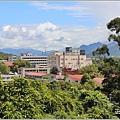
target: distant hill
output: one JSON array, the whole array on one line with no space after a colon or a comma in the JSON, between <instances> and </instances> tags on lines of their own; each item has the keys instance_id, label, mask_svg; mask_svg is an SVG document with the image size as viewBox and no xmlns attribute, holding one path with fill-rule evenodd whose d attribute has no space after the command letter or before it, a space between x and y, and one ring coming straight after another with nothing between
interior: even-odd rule
<instances>
[{"instance_id":1,"label":"distant hill","mask_svg":"<svg viewBox=\"0 0 120 120\"><path fill-rule=\"evenodd\" d=\"M116 43L114 42L109 42L107 45L109 49L110 55L111 56L120 57L120 50ZM103 45L100 46L100 44L93 43L92 45L93 47L92 49L91 46L91 44L85 47L89 47L87 48L86 49L86 53L87 57L92 57L93 55L92 56L92 51L96 50L96 49L97 48L102 46ZM94 47L94 45L96 45L96 48ZM95 49L94 49L93 48L95 48ZM88 51L88 49L89 49L89 50Z\"/></svg>"},{"instance_id":2,"label":"distant hill","mask_svg":"<svg viewBox=\"0 0 120 120\"><path fill-rule=\"evenodd\" d=\"M97 43L93 43L89 45L81 45L80 48L81 49L85 50L87 54L88 53L89 53L97 49L97 48L102 46L104 44L100 42L95 42Z\"/></svg>"},{"instance_id":3,"label":"distant hill","mask_svg":"<svg viewBox=\"0 0 120 120\"><path fill-rule=\"evenodd\" d=\"M51 55L49 54L53 52L56 50L46 51L46 53L38 50L30 49L20 49L6 48L2 48L4 49L0 49L0 52L5 53L9 55L10 54L18 55L19 57L20 53L28 53L26 52L31 53L34 55ZM103 43L99 42L95 42L97 43L93 43L88 45L82 45L81 44L80 49L87 51L86 52L87 57L92 57L92 52L98 48L98 47L102 47ZM110 51L110 56L117 56L118 57L119 56L120 58L120 50L115 42L108 42L106 43Z\"/></svg>"},{"instance_id":4,"label":"distant hill","mask_svg":"<svg viewBox=\"0 0 120 120\"><path fill-rule=\"evenodd\" d=\"M6 48L2 48L4 49L0 49L0 52L2 52L10 54L18 55L19 57L20 53L28 53L26 52L31 53L33 54L31 55L48 55L55 50L49 51L44 52L42 51L31 49L20 49Z\"/></svg>"},{"instance_id":5,"label":"distant hill","mask_svg":"<svg viewBox=\"0 0 120 120\"><path fill-rule=\"evenodd\" d=\"M120 57L120 50L116 43L114 42L110 43L109 42L108 46L110 54L110 56L115 56Z\"/></svg>"}]
</instances>

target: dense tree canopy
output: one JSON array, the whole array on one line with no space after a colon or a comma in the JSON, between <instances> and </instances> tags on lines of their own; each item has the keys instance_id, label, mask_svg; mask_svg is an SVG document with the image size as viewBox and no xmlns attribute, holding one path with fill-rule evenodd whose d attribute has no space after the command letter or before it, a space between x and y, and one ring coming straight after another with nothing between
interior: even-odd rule
<instances>
[{"instance_id":1,"label":"dense tree canopy","mask_svg":"<svg viewBox=\"0 0 120 120\"><path fill-rule=\"evenodd\" d=\"M23 60L17 59L19 60L15 60L13 63L13 71L16 72L17 72L17 69L21 67L30 67L30 65L31 65L29 61L25 60Z\"/></svg>"},{"instance_id":2,"label":"dense tree canopy","mask_svg":"<svg viewBox=\"0 0 120 120\"><path fill-rule=\"evenodd\" d=\"M67 82L63 81L64 82L53 82L49 83L43 82L36 80L32 80L21 78L16 78L16 76L12 82L4 82L0 81L0 110L1 110L0 114L0 118L3 119L32 119L61 119L76 119L91 118L89 119L97 118L101 119L106 118L106 119L113 118L117 118L112 110L112 106L109 105L109 101L105 95L98 91L89 90L83 89L77 84L71 84Z\"/></svg>"},{"instance_id":3,"label":"dense tree canopy","mask_svg":"<svg viewBox=\"0 0 120 120\"><path fill-rule=\"evenodd\" d=\"M6 65L2 63L0 63L0 72L3 74L9 73L10 72L10 68Z\"/></svg>"},{"instance_id":4,"label":"dense tree canopy","mask_svg":"<svg viewBox=\"0 0 120 120\"><path fill-rule=\"evenodd\" d=\"M91 77L89 78L102 77L104 76L99 72L98 67L97 65L93 64L92 65L88 65L83 67L79 69L79 74L84 74L82 75L87 74Z\"/></svg>"}]
</instances>

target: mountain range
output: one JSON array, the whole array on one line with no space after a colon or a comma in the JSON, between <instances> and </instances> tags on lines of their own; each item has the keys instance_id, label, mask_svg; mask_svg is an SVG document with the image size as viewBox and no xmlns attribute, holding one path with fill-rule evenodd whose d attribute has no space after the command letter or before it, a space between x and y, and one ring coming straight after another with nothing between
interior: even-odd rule
<instances>
[{"instance_id":1,"label":"mountain range","mask_svg":"<svg viewBox=\"0 0 120 120\"><path fill-rule=\"evenodd\" d=\"M22 48L24 49L20 49L6 48L2 48L4 49L0 49L0 52L7 53L9 54L20 55L20 53L28 53L26 52L31 53L34 55L48 55L56 50L47 51L45 52L37 50L31 49L26 49ZM81 44L80 49L87 51L86 52L87 57L92 57L92 51L96 50L98 47L103 47L101 46L105 43L98 42L93 43L88 45L82 45ZM107 43L107 45L109 49L110 53L110 56L114 56L119 57L120 55L120 50L116 43L114 42L111 42Z\"/></svg>"},{"instance_id":2,"label":"mountain range","mask_svg":"<svg viewBox=\"0 0 120 120\"><path fill-rule=\"evenodd\" d=\"M92 52L98 48L99 47L103 47L101 46L105 43L98 42L97 43L93 43L89 45L84 45L80 46L80 48L85 50L86 52L87 57L92 57L92 55L93 57ZM120 57L120 50L116 42L112 42L105 44L108 46L111 58L112 56L119 57Z\"/></svg>"}]
</instances>

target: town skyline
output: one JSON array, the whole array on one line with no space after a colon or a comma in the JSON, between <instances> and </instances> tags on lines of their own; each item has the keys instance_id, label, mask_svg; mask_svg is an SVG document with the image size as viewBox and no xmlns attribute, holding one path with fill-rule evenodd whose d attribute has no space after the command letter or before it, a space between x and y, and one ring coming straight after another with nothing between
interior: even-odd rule
<instances>
[{"instance_id":1,"label":"town skyline","mask_svg":"<svg viewBox=\"0 0 120 120\"><path fill-rule=\"evenodd\" d=\"M85 44L87 45L96 42L103 42L107 41L108 36L110 33L107 29L107 28L106 24L111 20L117 17L119 17L119 13L120 7L119 9L120 2L118 1L87 1L65 2L61 1L57 2L44 2L30 1L28 2L0 2L0 9L1 9L0 13L1 17L0 28L0 48L23 48L40 50L44 51L45 47L49 50L61 50L68 46L75 47L77 48L81 45ZM114 8L113 6L115 6L115 10Z\"/></svg>"}]
</instances>

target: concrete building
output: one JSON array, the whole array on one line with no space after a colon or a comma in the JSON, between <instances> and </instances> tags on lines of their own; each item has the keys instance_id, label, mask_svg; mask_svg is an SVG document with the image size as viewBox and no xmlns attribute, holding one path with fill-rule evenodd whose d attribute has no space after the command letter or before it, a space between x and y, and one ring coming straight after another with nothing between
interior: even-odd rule
<instances>
[{"instance_id":1,"label":"concrete building","mask_svg":"<svg viewBox=\"0 0 120 120\"><path fill-rule=\"evenodd\" d=\"M92 64L92 60L90 58L86 58L85 50L79 50L81 49L73 50L72 51L72 47L66 47L66 51L64 52L58 52L58 51L51 53L52 54L48 56L48 67L52 68L52 67L56 66L58 69L67 68L76 69L80 68L89 64Z\"/></svg>"},{"instance_id":2,"label":"concrete building","mask_svg":"<svg viewBox=\"0 0 120 120\"><path fill-rule=\"evenodd\" d=\"M18 74L19 74L23 77L25 77L25 73L28 72L43 72L49 74L50 72L50 68L46 67L41 67L43 68L39 67L40 66L36 64L34 67L27 68L25 67L18 68Z\"/></svg>"},{"instance_id":3,"label":"concrete building","mask_svg":"<svg viewBox=\"0 0 120 120\"><path fill-rule=\"evenodd\" d=\"M12 81L14 76L19 77L20 77L20 75L14 74L2 74L1 77L3 82Z\"/></svg>"},{"instance_id":4,"label":"concrete building","mask_svg":"<svg viewBox=\"0 0 120 120\"><path fill-rule=\"evenodd\" d=\"M43 67L47 67L47 56L34 56L30 53L21 53L20 56L9 56L8 58L8 62L13 62L18 59L25 60L29 61L33 66L37 64L40 65L38 66L42 68Z\"/></svg>"}]
</instances>

